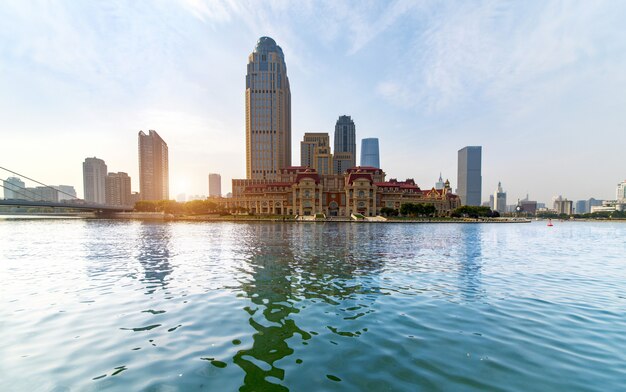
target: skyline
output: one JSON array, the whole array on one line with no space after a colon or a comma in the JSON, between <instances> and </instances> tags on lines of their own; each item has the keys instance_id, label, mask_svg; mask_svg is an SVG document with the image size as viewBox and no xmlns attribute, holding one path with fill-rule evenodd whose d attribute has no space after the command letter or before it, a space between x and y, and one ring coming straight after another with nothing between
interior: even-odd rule
<instances>
[{"instance_id":1,"label":"skyline","mask_svg":"<svg viewBox=\"0 0 626 392\"><path fill-rule=\"evenodd\" d=\"M345 114L355 119L357 142L366 137L380 138L383 168L389 177L414 178L422 189L433 187L440 171L457 188L456 151L467 145L483 145L483 195L489 195L500 180L506 184L510 204L529 193L531 198L545 203L560 194L570 200L613 197L616 184L625 177L620 158L626 114L619 111L624 105L626 35L617 22L626 15L624 3L597 3L560 6L556 3L520 5L419 5L398 1L383 9L316 2L293 7L272 3L269 11L241 3L210 3L191 1L140 7L130 3L80 4L28 6L17 2L0 5L0 54L0 102L7 112L0 124L4 138L0 149L3 165L50 184L69 184L81 191L83 159L94 156L104 160L111 172L127 171L133 180L133 191L140 190L135 136L139 130L155 129L170 146L170 195L208 193L207 173L220 173L225 180L223 193L230 191L230 179L245 177L245 62L259 37L269 35L284 49L292 93L292 164L298 164L299 144L305 132L327 132L332 135L336 117ZM349 20L346 35L339 30L342 20ZM244 31L233 32L243 22Z\"/></svg>"}]
</instances>

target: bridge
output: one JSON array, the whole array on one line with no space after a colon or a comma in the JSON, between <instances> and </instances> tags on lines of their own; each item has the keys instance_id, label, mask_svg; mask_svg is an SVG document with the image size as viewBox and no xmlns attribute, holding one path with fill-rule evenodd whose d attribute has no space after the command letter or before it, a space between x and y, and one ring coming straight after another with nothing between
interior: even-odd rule
<instances>
[{"instance_id":1,"label":"bridge","mask_svg":"<svg viewBox=\"0 0 626 392\"><path fill-rule=\"evenodd\" d=\"M0 166L0 170L3 170L19 177L24 178L40 185L42 189L65 195L67 198L62 201L47 200L43 197L32 190L14 183L7 183L3 181L0 182L0 187L10 191L17 197L6 199L0 199L0 207L4 206L9 207L45 207L59 209L57 208L68 209L78 211L102 213L128 212L133 210L134 206L106 205L86 202L71 194L33 179L24 175Z\"/></svg>"}]
</instances>

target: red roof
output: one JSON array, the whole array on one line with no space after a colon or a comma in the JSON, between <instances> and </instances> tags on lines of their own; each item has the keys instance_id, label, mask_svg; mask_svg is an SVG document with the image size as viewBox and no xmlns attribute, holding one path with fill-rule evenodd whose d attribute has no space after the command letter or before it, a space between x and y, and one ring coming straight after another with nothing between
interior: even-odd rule
<instances>
[{"instance_id":1,"label":"red roof","mask_svg":"<svg viewBox=\"0 0 626 392\"><path fill-rule=\"evenodd\" d=\"M405 189L411 189L420 191L420 188L416 185L414 183L412 184L408 182L396 182L398 181L393 182L389 181L391 182L383 182L375 183L376 186L381 187L391 187L395 188L396 187L404 190Z\"/></svg>"},{"instance_id":2,"label":"red roof","mask_svg":"<svg viewBox=\"0 0 626 392\"><path fill-rule=\"evenodd\" d=\"M320 183L320 178L316 171L311 169L311 171L308 170L304 172L299 172L296 178L296 182L300 182L301 179L308 178L313 179L316 183Z\"/></svg>"},{"instance_id":3,"label":"red roof","mask_svg":"<svg viewBox=\"0 0 626 392\"><path fill-rule=\"evenodd\" d=\"M360 179L365 179L372 183L373 181L371 173L366 173L351 172L348 176L348 184L352 184L355 180Z\"/></svg>"},{"instance_id":4,"label":"red roof","mask_svg":"<svg viewBox=\"0 0 626 392\"><path fill-rule=\"evenodd\" d=\"M381 169L370 166L357 166L347 169L348 174L349 173L353 173L358 171L362 171L370 173L375 172L381 170Z\"/></svg>"}]
</instances>

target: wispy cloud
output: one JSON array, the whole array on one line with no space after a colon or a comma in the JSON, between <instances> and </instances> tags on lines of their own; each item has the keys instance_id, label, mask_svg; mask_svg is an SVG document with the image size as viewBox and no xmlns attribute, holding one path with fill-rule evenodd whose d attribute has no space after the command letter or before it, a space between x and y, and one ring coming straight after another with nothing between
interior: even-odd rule
<instances>
[{"instance_id":1,"label":"wispy cloud","mask_svg":"<svg viewBox=\"0 0 626 392\"><path fill-rule=\"evenodd\" d=\"M615 28L619 23L617 16L607 14L607 7L594 2L567 3L553 2L521 4L486 1L479 3L461 3L449 4L431 14L427 20L426 30L414 33L409 42L411 48L388 77L380 81L378 91L384 98L395 104L405 107L425 108L427 112L434 113L478 99L500 99L504 95L522 93L542 79L559 72L570 71L572 67L594 66L589 61L601 57L603 49L624 50L624 29ZM390 85L407 86L393 93L388 89Z\"/></svg>"}]
</instances>

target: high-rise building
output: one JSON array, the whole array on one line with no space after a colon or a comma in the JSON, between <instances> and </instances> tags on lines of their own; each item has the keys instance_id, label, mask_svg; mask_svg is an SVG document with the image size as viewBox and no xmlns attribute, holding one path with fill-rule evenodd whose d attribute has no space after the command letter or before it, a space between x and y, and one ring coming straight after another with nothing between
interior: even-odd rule
<instances>
[{"instance_id":1,"label":"high-rise building","mask_svg":"<svg viewBox=\"0 0 626 392\"><path fill-rule=\"evenodd\" d=\"M216 173L211 173L208 175L209 189L209 197L221 197L221 175Z\"/></svg>"},{"instance_id":2,"label":"high-rise building","mask_svg":"<svg viewBox=\"0 0 626 392\"><path fill-rule=\"evenodd\" d=\"M106 195L106 205L124 206L128 206L132 205L131 190L131 179L127 173L121 172L116 173L108 173L105 181Z\"/></svg>"},{"instance_id":3,"label":"high-rise building","mask_svg":"<svg viewBox=\"0 0 626 392\"><path fill-rule=\"evenodd\" d=\"M354 157L352 153L348 152L336 152L333 156L333 174L343 174L349 169L354 168Z\"/></svg>"},{"instance_id":4,"label":"high-rise building","mask_svg":"<svg viewBox=\"0 0 626 392\"><path fill-rule=\"evenodd\" d=\"M441 172L438 180L435 184L435 188L436 190L440 190L444 189L445 185L445 184L443 180Z\"/></svg>"},{"instance_id":5,"label":"high-rise building","mask_svg":"<svg viewBox=\"0 0 626 392\"><path fill-rule=\"evenodd\" d=\"M86 158L83 164L83 174L84 200L87 202L99 204L105 204L106 202L105 180L107 173L107 167L104 160L94 157L92 158Z\"/></svg>"},{"instance_id":6,"label":"high-rise building","mask_svg":"<svg viewBox=\"0 0 626 392\"><path fill-rule=\"evenodd\" d=\"M616 199L617 201L621 201L626 200L626 180L617 185L616 195Z\"/></svg>"},{"instance_id":7,"label":"high-rise building","mask_svg":"<svg viewBox=\"0 0 626 392\"><path fill-rule=\"evenodd\" d=\"M538 209L538 205L537 201L534 201L528 200L528 195L526 198L518 202L519 210L519 212L525 213L527 214L534 215Z\"/></svg>"},{"instance_id":8,"label":"high-rise building","mask_svg":"<svg viewBox=\"0 0 626 392\"><path fill-rule=\"evenodd\" d=\"M461 199L463 205L479 206L481 203L481 193L482 185L481 164L482 146L468 146L458 150L458 176L457 180L458 184L457 193Z\"/></svg>"},{"instance_id":9,"label":"high-rise building","mask_svg":"<svg viewBox=\"0 0 626 392\"><path fill-rule=\"evenodd\" d=\"M291 166L291 98L289 82L283 51L271 37L261 37L258 41L254 50L248 57L246 81L246 170L248 179L277 179L280 169Z\"/></svg>"},{"instance_id":10,"label":"high-rise building","mask_svg":"<svg viewBox=\"0 0 626 392\"><path fill-rule=\"evenodd\" d=\"M493 195L494 204L492 208L495 212L496 211L501 214L507 212L506 199L506 192L503 191L501 184L499 181L498 186Z\"/></svg>"},{"instance_id":11,"label":"high-rise building","mask_svg":"<svg viewBox=\"0 0 626 392\"><path fill-rule=\"evenodd\" d=\"M141 130L138 135L139 145L139 172L140 194L142 200L164 200L169 199L169 177L168 146L155 130L149 130L148 136Z\"/></svg>"},{"instance_id":12,"label":"high-rise building","mask_svg":"<svg viewBox=\"0 0 626 392\"><path fill-rule=\"evenodd\" d=\"M3 184L4 196L5 199L16 199L29 200L27 193L24 189L25 188L25 184L20 178L16 177L8 177L7 180L3 180Z\"/></svg>"},{"instance_id":13,"label":"high-rise building","mask_svg":"<svg viewBox=\"0 0 626 392\"><path fill-rule=\"evenodd\" d=\"M380 168L379 146L379 142L378 138L363 138L361 146L361 155L360 166L365 167L371 167Z\"/></svg>"},{"instance_id":14,"label":"high-rise building","mask_svg":"<svg viewBox=\"0 0 626 392\"><path fill-rule=\"evenodd\" d=\"M301 143L301 166L313 168L317 170L318 174L332 174L333 166L333 158L330 147L330 139L328 133L305 133L303 140Z\"/></svg>"},{"instance_id":15,"label":"high-rise building","mask_svg":"<svg viewBox=\"0 0 626 392\"><path fill-rule=\"evenodd\" d=\"M52 188L56 189L58 192L58 199L59 201L70 200L76 199L77 197L76 191L74 187L69 185L59 185L57 186L52 186Z\"/></svg>"},{"instance_id":16,"label":"high-rise building","mask_svg":"<svg viewBox=\"0 0 626 392\"><path fill-rule=\"evenodd\" d=\"M305 133L303 139L300 144L301 145L301 149L300 153L301 157L300 165L304 167L313 167L315 163L314 155L316 154L318 147L329 147L329 137L328 133L309 133Z\"/></svg>"},{"instance_id":17,"label":"high-rise building","mask_svg":"<svg viewBox=\"0 0 626 392\"><path fill-rule=\"evenodd\" d=\"M38 186L36 187L32 187L26 188L25 192L28 196L28 200L38 201L55 202L59 202L59 194L58 190L52 187L46 186Z\"/></svg>"},{"instance_id":18,"label":"high-rise building","mask_svg":"<svg viewBox=\"0 0 626 392\"><path fill-rule=\"evenodd\" d=\"M553 208L556 212L558 214L563 214L572 215L573 211L573 201L567 199L567 198L563 199L561 195L556 198L554 198L553 203Z\"/></svg>"},{"instance_id":19,"label":"high-rise building","mask_svg":"<svg viewBox=\"0 0 626 392\"><path fill-rule=\"evenodd\" d=\"M584 214L589 212L587 208L587 201L585 200L577 200L575 204L575 213L580 214Z\"/></svg>"},{"instance_id":20,"label":"high-rise building","mask_svg":"<svg viewBox=\"0 0 626 392\"><path fill-rule=\"evenodd\" d=\"M591 208L594 207L598 207L603 205L604 200L598 200L594 198L591 198L587 200L587 204L586 204L588 213L589 212L591 212Z\"/></svg>"},{"instance_id":21,"label":"high-rise building","mask_svg":"<svg viewBox=\"0 0 626 392\"><path fill-rule=\"evenodd\" d=\"M334 143L334 153L336 157L339 154L343 154L342 157L346 157L346 153L351 154L350 163L344 168L342 172L334 172L337 174L341 174L348 169L356 166L356 131L355 124L351 117L346 115L342 115L338 119L335 126Z\"/></svg>"}]
</instances>

